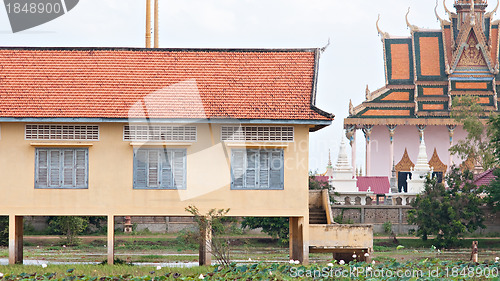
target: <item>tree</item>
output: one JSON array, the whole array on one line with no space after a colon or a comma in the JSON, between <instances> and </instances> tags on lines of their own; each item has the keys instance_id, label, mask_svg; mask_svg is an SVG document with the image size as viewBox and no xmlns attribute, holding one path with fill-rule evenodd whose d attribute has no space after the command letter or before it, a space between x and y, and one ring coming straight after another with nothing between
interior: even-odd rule
<instances>
[{"instance_id":1,"label":"tree","mask_svg":"<svg viewBox=\"0 0 500 281\"><path fill-rule=\"evenodd\" d=\"M59 216L49 222L49 225L59 230L64 237L61 237L64 239L64 243L68 245L76 245L79 243L78 236L80 234L85 230L88 225L88 217L72 216Z\"/></svg>"},{"instance_id":2,"label":"tree","mask_svg":"<svg viewBox=\"0 0 500 281\"><path fill-rule=\"evenodd\" d=\"M331 189L331 187L328 181L324 181L320 180L317 179L311 171L309 174L309 189L312 190L318 190L327 189Z\"/></svg>"},{"instance_id":3,"label":"tree","mask_svg":"<svg viewBox=\"0 0 500 281\"><path fill-rule=\"evenodd\" d=\"M485 198L486 202L491 209L495 212L496 212L500 211L500 169L496 168L493 172L495 179L492 180L489 185L484 187L485 191L487 195Z\"/></svg>"},{"instance_id":4,"label":"tree","mask_svg":"<svg viewBox=\"0 0 500 281\"><path fill-rule=\"evenodd\" d=\"M9 223L9 217L5 216L0 216L0 246L8 246L9 232L8 233Z\"/></svg>"},{"instance_id":5,"label":"tree","mask_svg":"<svg viewBox=\"0 0 500 281\"><path fill-rule=\"evenodd\" d=\"M288 243L289 239L289 219L286 217L244 217L241 225L243 229L247 227L253 229L262 228L262 232L263 232L280 241L282 244Z\"/></svg>"},{"instance_id":6,"label":"tree","mask_svg":"<svg viewBox=\"0 0 500 281\"><path fill-rule=\"evenodd\" d=\"M188 206L185 210L193 215L195 220L197 223L199 228L199 232L197 237L201 248L201 243L205 243L205 238L200 234L205 233L206 229L211 229L211 247L209 252L215 257L217 261L224 266L230 266L230 242L228 237L229 227L225 223L224 218L231 209L212 209L206 214L202 215L196 206Z\"/></svg>"},{"instance_id":7,"label":"tree","mask_svg":"<svg viewBox=\"0 0 500 281\"><path fill-rule=\"evenodd\" d=\"M463 125L463 129L467 132L466 138L458 141L455 145L450 148L450 154L458 155L461 159L465 160L470 157L480 165L485 170L492 168L495 164L494 147L490 145L490 138L492 133L491 128L487 123L485 119L493 113L489 112L486 112L479 103L478 97L472 96L461 96L453 99L453 109L451 112L451 117L453 118L459 123Z\"/></svg>"},{"instance_id":8,"label":"tree","mask_svg":"<svg viewBox=\"0 0 500 281\"><path fill-rule=\"evenodd\" d=\"M478 229L479 227L484 228L484 216L480 207L483 201L479 195L483 191L473 183L473 174L466 170L462 172L458 168L453 167L451 172L447 177L448 189L442 183L438 183L436 178L431 179L428 177L425 184L425 189L423 193L417 196L416 200L411 205L415 208L409 211L408 216L409 223L418 225L417 235L426 241L429 235L435 235L435 244L440 248L448 248L457 244L461 236L467 232L472 232Z\"/></svg>"}]
</instances>

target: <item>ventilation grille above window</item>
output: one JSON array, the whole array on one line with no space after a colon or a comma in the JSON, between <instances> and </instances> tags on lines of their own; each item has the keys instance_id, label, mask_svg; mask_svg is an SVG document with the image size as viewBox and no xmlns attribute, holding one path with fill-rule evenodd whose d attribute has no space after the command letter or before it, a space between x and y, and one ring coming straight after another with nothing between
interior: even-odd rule
<instances>
[{"instance_id":1,"label":"ventilation grille above window","mask_svg":"<svg viewBox=\"0 0 500 281\"><path fill-rule=\"evenodd\" d=\"M25 130L25 134L26 140L99 140L99 125L48 125L32 124L30 125L26 125Z\"/></svg>"},{"instance_id":2,"label":"ventilation grille above window","mask_svg":"<svg viewBox=\"0 0 500 281\"><path fill-rule=\"evenodd\" d=\"M139 140L148 141L196 141L197 135L197 131L196 127L180 126L170 126L148 125L124 125L124 140L141 141Z\"/></svg>"},{"instance_id":3,"label":"ventilation grille above window","mask_svg":"<svg viewBox=\"0 0 500 281\"><path fill-rule=\"evenodd\" d=\"M223 141L251 141L284 142L294 142L294 127L283 127L261 126L223 126L222 129L222 137L221 137Z\"/></svg>"}]
</instances>

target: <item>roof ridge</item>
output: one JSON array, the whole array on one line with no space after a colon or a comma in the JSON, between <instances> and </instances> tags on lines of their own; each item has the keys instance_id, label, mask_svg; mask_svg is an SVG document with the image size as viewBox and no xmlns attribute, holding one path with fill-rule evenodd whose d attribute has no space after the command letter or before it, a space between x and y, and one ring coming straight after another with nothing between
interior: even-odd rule
<instances>
[{"instance_id":1,"label":"roof ridge","mask_svg":"<svg viewBox=\"0 0 500 281\"><path fill-rule=\"evenodd\" d=\"M0 50L6 50L45 51L118 51L136 51L159 52L163 51L168 52L315 52L320 48L152 48L130 47L55 47L46 46L42 47L20 46L0 46Z\"/></svg>"}]
</instances>

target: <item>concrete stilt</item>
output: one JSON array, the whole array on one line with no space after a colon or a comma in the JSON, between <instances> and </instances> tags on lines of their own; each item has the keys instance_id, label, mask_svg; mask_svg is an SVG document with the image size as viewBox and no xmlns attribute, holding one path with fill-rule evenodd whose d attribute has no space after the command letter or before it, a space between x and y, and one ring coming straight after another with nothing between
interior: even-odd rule
<instances>
[{"instance_id":1,"label":"concrete stilt","mask_svg":"<svg viewBox=\"0 0 500 281\"><path fill-rule=\"evenodd\" d=\"M305 220L303 217L289 217L289 235L290 259L299 260L303 264L308 264L309 260L309 247L308 243L305 243L307 239L305 233L308 226L304 224Z\"/></svg>"},{"instance_id":2,"label":"concrete stilt","mask_svg":"<svg viewBox=\"0 0 500 281\"><path fill-rule=\"evenodd\" d=\"M114 216L112 215L108 215L107 222L107 249L108 247L107 260L109 265L113 265L114 263Z\"/></svg>"},{"instance_id":3,"label":"concrete stilt","mask_svg":"<svg viewBox=\"0 0 500 281\"><path fill-rule=\"evenodd\" d=\"M9 218L9 264L13 265L16 264L23 264L23 216L10 215Z\"/></svg>"},{"instance_id":4,"label":"concrete stilt","mask_svg":"<svg viewBox=\"0 0 500 281\"><path fill-rule=\"evenodd\" d=\"M212 239L212 230L211 225L209 225L205 228L200 230L200 236L201 238L199 248L199 264L200 266L205 265L211 265L212 259L211 251Z\"/></svg>"}]
</instances>

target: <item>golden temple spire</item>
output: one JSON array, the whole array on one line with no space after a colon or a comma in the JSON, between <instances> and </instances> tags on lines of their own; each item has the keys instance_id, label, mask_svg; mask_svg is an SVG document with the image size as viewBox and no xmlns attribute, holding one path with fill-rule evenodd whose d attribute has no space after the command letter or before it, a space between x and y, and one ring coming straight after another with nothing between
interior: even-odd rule
<instances>
[{"instance_id":1,"label":"golden temple spire","mask_svg":"<svg viewBox=\"0 0 500 281\"><path fill-rule=\"evenodd\" d=\"M382 40L387 38L391 36L388 33L384 32L379 28L380 15L379 13L378 18L376 22L376 27L379 35L381 36Z\"/></svg>"},{"instance_id":2,"label":"golden temple spire","mask_svg":"<svg viewBox=\"0 0 500 281\"><path fill-rule=\"evenodd\" d=\"M410 7L409 7L405 17L408 28L410 28L410 29L412 32L420 30L419 29L417 26L413 25L410 24L408 18L408 16L410 12Z\"/></svg>"},{"instance_id":3,"label":"golden temple spire","mask_svg":"<svg viewBox=\"0 0 500 281\"><path fill-rule=\"evenodd\" d=\"M471 16L471 25L474 26L475 24L475 5L474 1L476 0L470 0L471 4L471 12L470 10Z\"/></svg>"}]
</instances>

